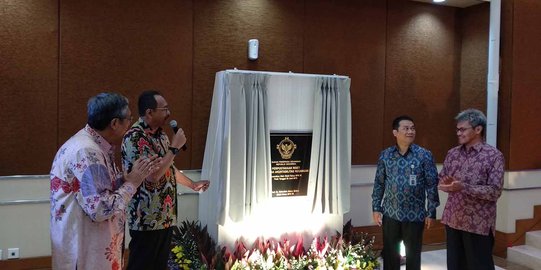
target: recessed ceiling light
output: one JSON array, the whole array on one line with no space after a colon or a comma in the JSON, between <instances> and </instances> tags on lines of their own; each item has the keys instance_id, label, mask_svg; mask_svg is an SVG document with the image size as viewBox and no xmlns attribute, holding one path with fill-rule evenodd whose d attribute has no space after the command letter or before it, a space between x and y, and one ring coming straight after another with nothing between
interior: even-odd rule
<instances>
[{"instance_id":1,"label":"recessed ceiling light","mask_svg":"<svg viewBox=\"0 0 541 270\"><path fill-rule=\"evenodd\" d=\"M433 2L437 3L444 2L446 1L444 0L433 0Z\"/></svg>"}]
</instances>

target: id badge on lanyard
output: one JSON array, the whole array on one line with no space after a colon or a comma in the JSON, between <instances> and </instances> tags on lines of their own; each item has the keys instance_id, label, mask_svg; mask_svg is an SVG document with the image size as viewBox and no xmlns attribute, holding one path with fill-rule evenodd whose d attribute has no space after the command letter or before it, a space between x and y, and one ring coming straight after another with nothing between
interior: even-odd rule
<instances>
[{"instance_id":1,"label":"id badge on lanyard","mask_svg":"<svg viewBox=\"0 0 541 270\"><path fill-rule=\"evenodd\" d=\"M409 185L412 186L416 186L417 184L417 175L414 174L414 169L415 167L412 163L411 165L411 170L409 178Z\"/></svg>"}]
</instances>

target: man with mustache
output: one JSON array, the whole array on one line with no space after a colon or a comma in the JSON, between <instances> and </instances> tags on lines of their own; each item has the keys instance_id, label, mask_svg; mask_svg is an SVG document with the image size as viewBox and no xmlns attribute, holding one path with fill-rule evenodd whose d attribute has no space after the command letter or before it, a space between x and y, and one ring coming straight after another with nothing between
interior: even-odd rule
<instances>
[{"instance_id":1,"label":"man with mustache","mask_svg":"<svg viewBox=\"0 0 541 270\"><path fill-rule=\"evenodd\" d=\"M167 101L158 91L150 90L142 93L138 100L138 110L140 117L126 134L122 146L122 153L123 165L126 170L130 171L135 160L142 156L156 155L162 158L162 164L161 169L149 176L151 181L144 181L132 199L129 206L128 223L131 239L129 246L130 253L127 269L166 269L172 234L172 228L177 222L177 199L176 184L178 183L190 188L195 191L205 191L209 185L209 180L195 182L186 176L173 165L174 157L178 154L180 149L187 141L184 132L181 128L175 133L171 141L163 131L162 128L170 117L170 112Z\"/></svg>"}]
</instances>

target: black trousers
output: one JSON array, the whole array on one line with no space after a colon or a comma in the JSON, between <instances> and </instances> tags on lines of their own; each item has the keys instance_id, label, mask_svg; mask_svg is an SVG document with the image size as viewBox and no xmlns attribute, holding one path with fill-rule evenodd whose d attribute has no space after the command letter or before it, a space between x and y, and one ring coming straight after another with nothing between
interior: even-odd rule
<instances>
[{"instance_id":1,"label":"black trousers","mask_svg":"<svg viewBox=\"0 0 541 270\"><path fill-rule=\"evenodd\" d=\"M383 264L384 270L396 270L400 269L400 242L403 241L406 249L406 270L420 270L421 262L422 239L424 227L424 222L402 222L383 216L383 239L384 243L383 252Z\"/></svg>"},{"instance_id":2,"label":"black trousers","mask_svg":"<svg viewBox=\"0 0 541 270\"><path fill-rule=\"evenodd\" d=\"M136 231L130 230L131 240L129 246L129 258L127 268L127 270L149 270L147 269L163 270L167 269L167 263L170 252L170 246L172 235L172 228L152 231Z\"/></svg>"},{"instance_id":3,"label":"black trousers","mask_svg":"<svg viewBox=\"0 0 541 270\"><path fill-rule=\"evenodd\" d=\"M451 228L446 225L447 251L447 266L448 270L494 270L495 268L492 254L494 242L494 237L491 233L487 236L477 234Z\"/></svg>"}]
</instances>

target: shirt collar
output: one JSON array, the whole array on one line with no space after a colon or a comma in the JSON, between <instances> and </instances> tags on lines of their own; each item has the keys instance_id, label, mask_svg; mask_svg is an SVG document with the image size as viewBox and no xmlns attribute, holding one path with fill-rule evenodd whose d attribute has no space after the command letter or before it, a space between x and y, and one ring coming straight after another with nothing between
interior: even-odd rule
<instances>
[{"instance_id":1,"label":"shirt collar","mask_svg":"<svg viewBox=\"0 0 541 270\"><path fill-rule=\"evenodd\" d=\"M88 133L100 148L105 152L111 155L114 151L115 147L112 145L94 129L92 128L87 124L84 129L84 131Z\"/></svg>"},{"instance_id":2,"label":"shirt collar","mask_svg":"<svg viewBox=\"0 0 541 270\"><path fill-rule=\"evenodd\" d=\"M393 148L394 155L397 157L402 156L407 156L410 152L414 151L414 148L415 144L411 144L408 148L408 150L403 154L405 155L401 155L399 149L398 145L395 144Z\"/></svg>"},{"instance_id":3,"label":"shirt collar","mask_svg":"<svg viewBox=\"0 0 541 270\"><path fill-rule=\"evenodd\" d=\"M142 117L139 117L139 119L134 125L134 126L136 125L140 126L144 131L146 135L147 134L154 137L159 136L162 132L162 127L160 127L157 129L153 131L151 128L145 121Z\"/></svg>"},{"instance_id":4,"label":"shirt collar","mask_svg":"<svg viewBox=\"0 0 541 270\"><path fill-rule=\"evenodd\" d=\"M483 141L481 141L475 144L476 145L471 146L470 151L474 151L477 152L481 151L485 144L485 142ZM467 152L468 152L467 149L465 145L462 145L461 148L462 151Z\"/></svg>"}]
</instances>

